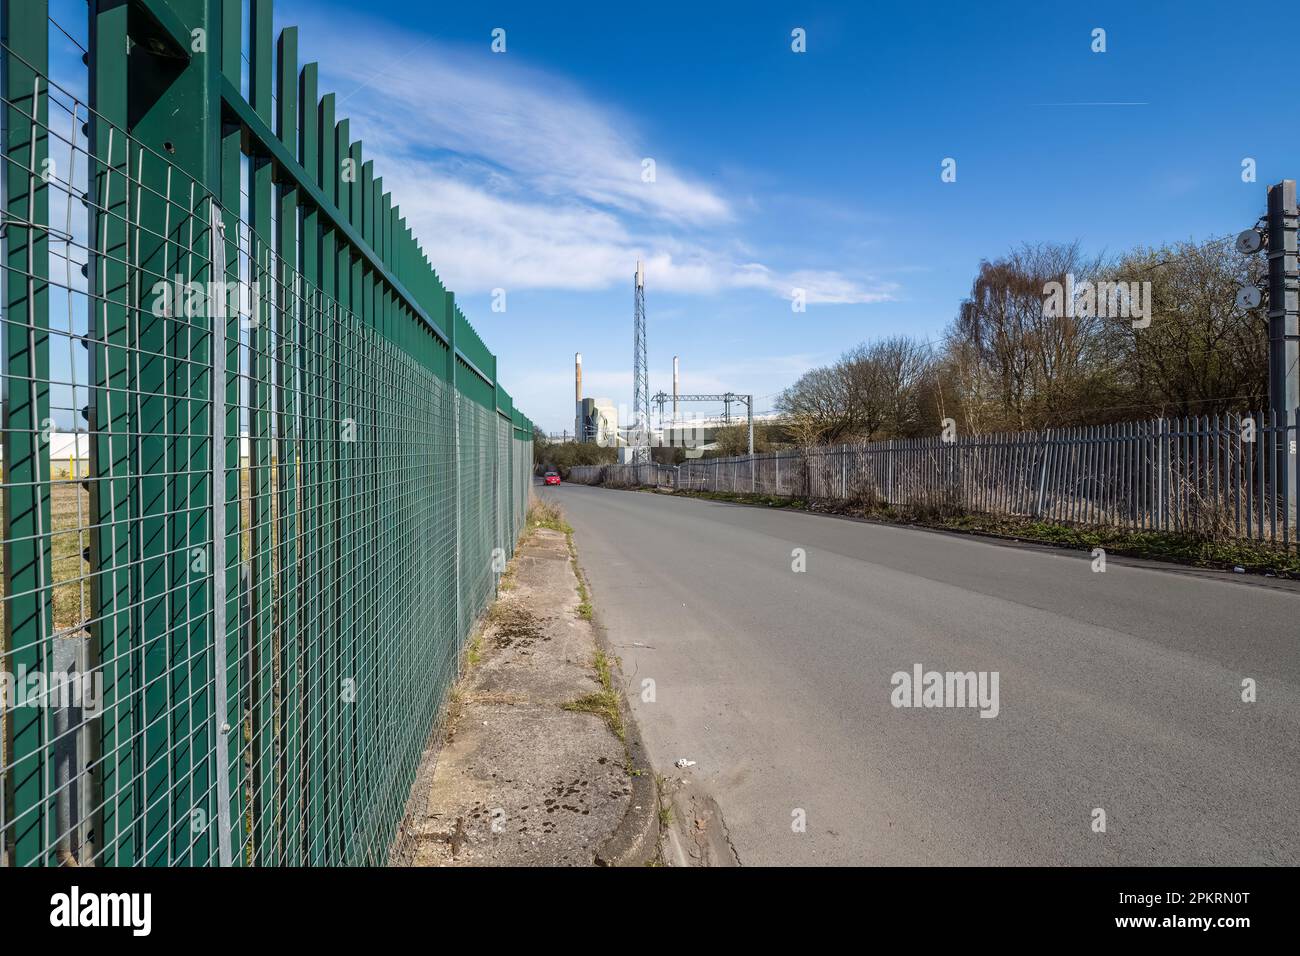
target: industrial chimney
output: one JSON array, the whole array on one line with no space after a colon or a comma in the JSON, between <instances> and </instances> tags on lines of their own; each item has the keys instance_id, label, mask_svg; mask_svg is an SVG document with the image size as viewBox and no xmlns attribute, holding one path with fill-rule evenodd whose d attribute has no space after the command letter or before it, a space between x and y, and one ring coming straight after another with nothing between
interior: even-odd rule
<instances>
[{"instance_id":1,"label":"industrial chimney","mask_svg":"<svg viewBox=\"0 0 1300 956\"><path fill-rule=\"evenodd\" d=\"M575 354L575 441L582 441L584 437L582 423L582 356L580 352Z\"/></svg>"},{"instance_id":2,"label":"industrial chimney","mask_svg":"<svg viewBox=\"0 0 1300 956\"><path fill-rule=\"evenodd\" d=\"M673 421L675 424L678 420L679 371L678 356L673 356L673 376L672 380L673 386Z\"/></svg>"}]
</instances>

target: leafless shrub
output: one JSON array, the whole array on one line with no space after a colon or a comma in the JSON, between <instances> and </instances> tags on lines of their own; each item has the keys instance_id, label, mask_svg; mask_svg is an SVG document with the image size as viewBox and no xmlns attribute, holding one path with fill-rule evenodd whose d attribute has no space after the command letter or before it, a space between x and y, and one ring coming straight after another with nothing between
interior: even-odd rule
<instances>
[{"instance_id":1,"label":"leafless shrub","mask_svg":"<svg viewBox=\"0 0 1300 956\"><path fill-rule=\"evenodd\" d=\"M1175 479L1175 500L1181 504L1178 516L1184 533L1203 541L1211 543L1223 543L1236 538L1236 513L1232 501L1221 493L1217 494L1207 490L1190 479L1181 476Z\"/></svg>"},{"instance_id":2,"label":"leafless shrub","mask_svg":"<svg viewBox=\"0 0 1300 956\"><path fill-rule=\"evenodd\" d=\"M956 495L952 494L950 489L923 492L904 504L901 510L906 519L920 523L938 523L959 517L966 513Z\"/></svg>"},{"instance_id":3,"label":"leafless shrub","mask_svg":"<svg viewBox=\"0 0 1300 956\"><path fill-rule=\"evenodd\" d=\"M850 510L871 513L882 509L888 504L879 493L874 481L868 480L858 482L848 488L846 503Z\"/></svg>"}]
</instances>

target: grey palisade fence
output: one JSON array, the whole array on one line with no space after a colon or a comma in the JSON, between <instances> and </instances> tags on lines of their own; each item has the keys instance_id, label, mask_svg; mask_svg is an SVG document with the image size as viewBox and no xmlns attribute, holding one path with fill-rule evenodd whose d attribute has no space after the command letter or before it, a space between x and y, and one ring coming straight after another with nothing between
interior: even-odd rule
<instances>
[{"instance_id":1,"label":"grey palisade fence","mask_svg":"<svg viewBox=\"0 0 1300 956\"><path fill-rule=\"evenodd\" d=\"M678 466L650 465L576 466L569 471L569 481L611 485L657 485L686 489L876 503L898 507L942 507L967 512L1026 517L1064 524L1233 536L1292 548L1297 545L1296 500L1287 500L1289 469L1294 468L1299 409L1283 422L1265 414L1170 418L1030 432L943 436L812 447L751 456L690 460Z\"/></svg>"}]
</instances>

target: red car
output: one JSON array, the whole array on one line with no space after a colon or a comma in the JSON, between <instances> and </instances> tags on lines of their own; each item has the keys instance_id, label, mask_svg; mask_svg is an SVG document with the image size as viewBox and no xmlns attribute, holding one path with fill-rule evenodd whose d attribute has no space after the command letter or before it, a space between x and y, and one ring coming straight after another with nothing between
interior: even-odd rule
<instances>
[{"instance_id":1,"label":"red car","mask_svg":"<svg viewBox=\"0 0 1300 956\"><path fill-rule=\"evenodd\" d=\"M558 472L552 471L547 471L544 476L544 483L547 485L559 485L561 482L561 478Z\"/></svg>"}]
</instances>

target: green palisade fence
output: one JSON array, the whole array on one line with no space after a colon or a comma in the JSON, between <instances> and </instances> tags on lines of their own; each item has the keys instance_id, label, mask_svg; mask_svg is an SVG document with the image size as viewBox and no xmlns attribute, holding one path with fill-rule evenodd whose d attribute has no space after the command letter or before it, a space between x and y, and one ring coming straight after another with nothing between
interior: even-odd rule
<instances>
[{"instance_id":1,"label":"green palisade fence","mask_svg":"<svg viewBox=\"0 0 1300 956\"><path fill-rule=\"evenodd\" d=\"M489 602L526 517L533 427L498 382L496 362L432 267L376 170L319 84L316 64L298 65L296 28L273 35L271 0L91 0L83 23L54 20L46 0L2 0L3 157L0 241L3 373L3 553L0 852L4 865L327 865L383 863L470 630Z\"/></svg>"}]
</instances>

